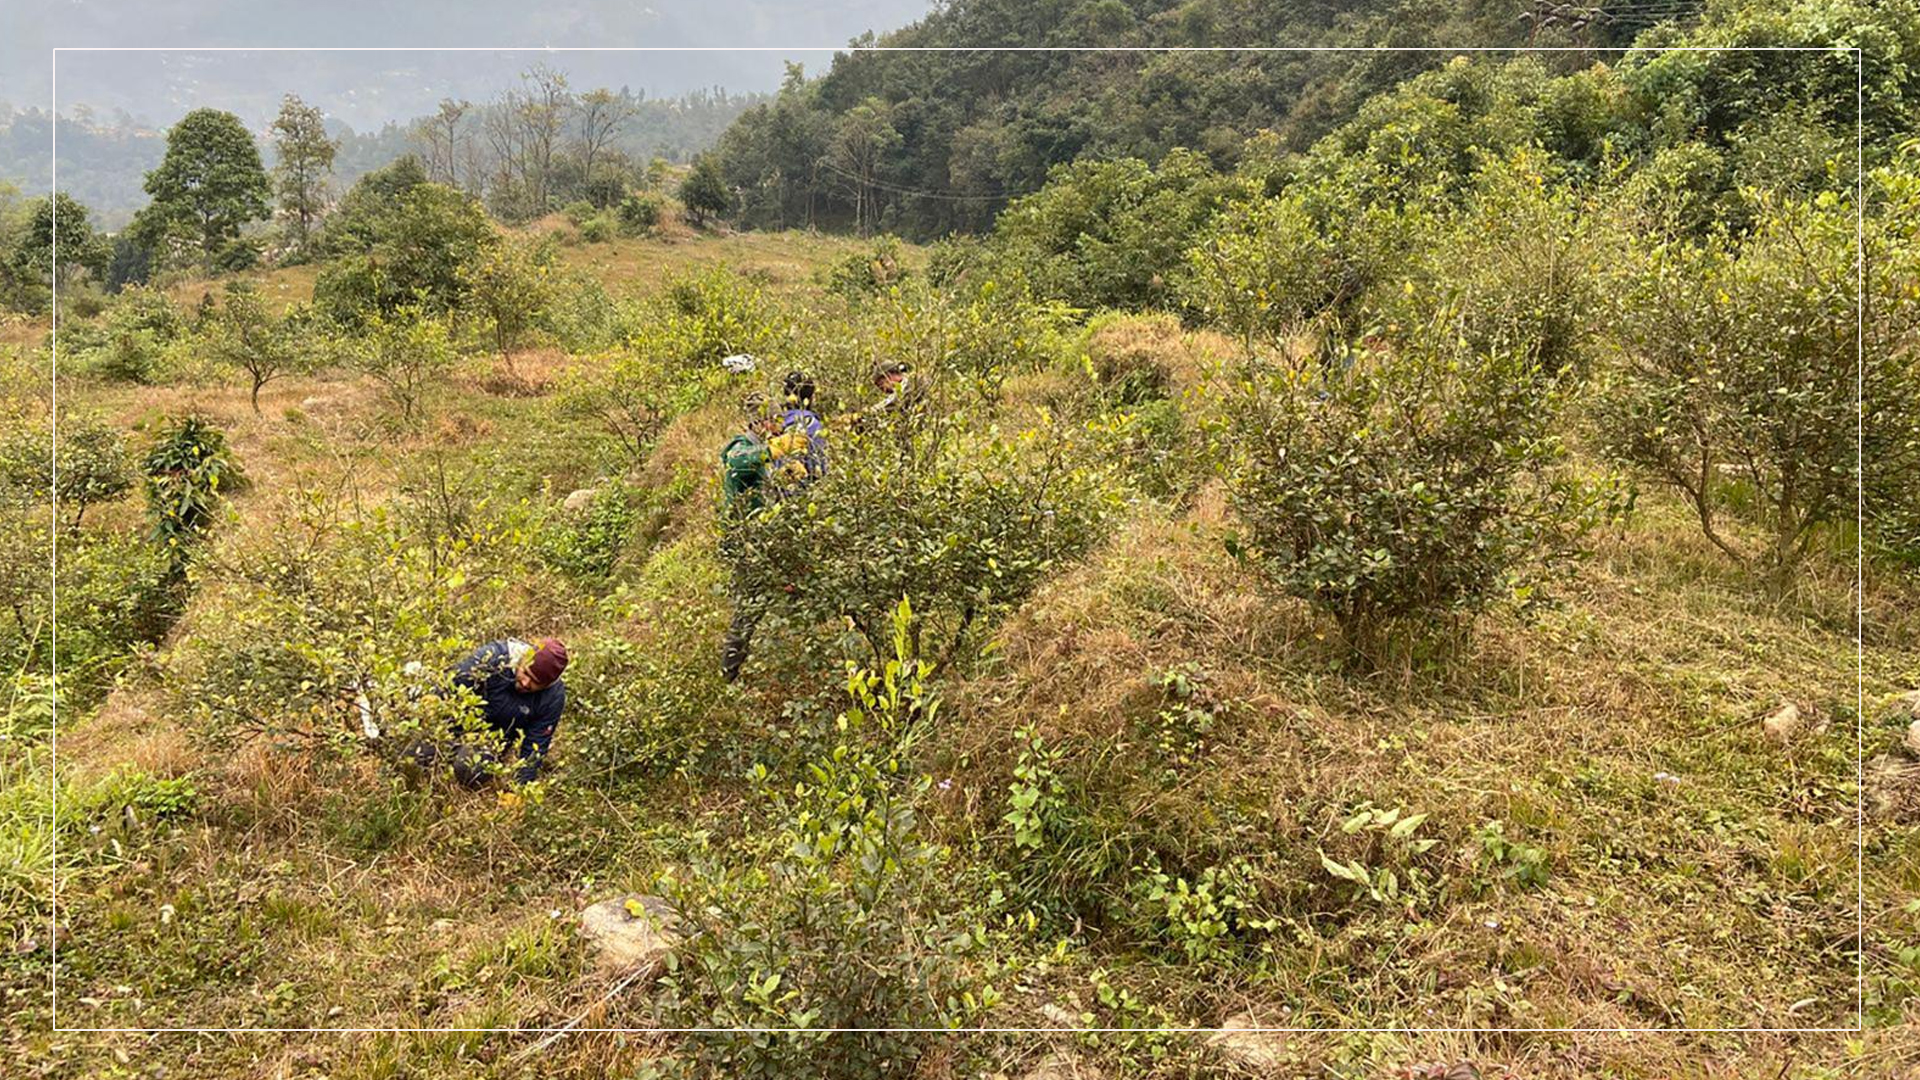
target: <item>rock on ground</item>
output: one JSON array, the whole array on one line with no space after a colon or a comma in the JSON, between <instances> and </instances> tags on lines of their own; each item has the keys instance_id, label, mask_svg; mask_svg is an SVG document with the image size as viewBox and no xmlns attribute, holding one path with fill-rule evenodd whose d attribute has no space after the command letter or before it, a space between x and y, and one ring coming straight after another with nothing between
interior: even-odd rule
<instances>
[{"instance_id":1,"label":"rock on ground","mask_svg":"<svg viewBox=\"0 0 1920 1080\"><path fill-rule=\"evenodd\" d=\"M1799 731L1802 725L1801 713L1796 704L1784 703L1780 708L1762 720L1762 728L1764 733L1775 742L1783 744L1790 741Z\"/></svg>"},{"instance_id":2,"label":"rock on ground","mask_svg":"<svg viewBox=\"0 0 1920 1080\"><path fill-rule=\"evenodd\" d=\"M565 510L571 512L578 512L586 509L598 494L598 488L577 489L566 496L562 505Z\"/></svg>"},{"instance_id":3,"label":"rock on ground","mask_svg":"<svg viewBox=\"0 0 1920 1080\"><path fill-rule=\"evenodd\" d=\"M1254 1030L1264 1025L1250 1013L1241 1013L1222 1021L1221 1030L1209 1036L1207 1042L1226 1058L1254 1070L1271 1070L1281 1068L1287 1061L1287 1035L1283 1032Z\"/></svg>"},{"instance_id":4,"label":"rock on ground","mask_svg":"<svg viewBox=\"0 0 1920 1080\"><path fill-rule=\"evenodd\" d=\"M650 980L658 975L679 937L673 930L674 916L667 902L659 897L630 894L595 903L581 912L580 921L582 933L595 948L597 966L608 971L640 971L640 980Z\"/></svg>"}]
</instances>

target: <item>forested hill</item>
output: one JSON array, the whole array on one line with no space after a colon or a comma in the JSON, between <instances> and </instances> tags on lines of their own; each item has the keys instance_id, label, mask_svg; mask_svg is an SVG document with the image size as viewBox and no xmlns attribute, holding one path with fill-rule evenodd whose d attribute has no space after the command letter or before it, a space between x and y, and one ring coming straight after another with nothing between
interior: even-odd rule
<instances>
[{"instance_id":1,"label":"forested hill","mask_svg":"<svg viewBox=\"0 0 1920 1080\"><path fill-rule=\"evenodd\" d=\"M984 227L1010 196L1039 188L1050 166L1084 155L1158 157L1177 145L1203 151L1223 168L1232 165L1248 135L1271 128L1289 148L1305 147L1368 97L1448 58L1441 52L957 52L856 52L840 56L823 76L807 81L794 74L775 101L747 111L723 138L718 157L726 180L741 196L743 221L761 226L881 227L919 237ZM1562 5L1493 0L957 0L874 43L888 46L944 48L1067 46L1223 47L1256 43L1296 46L1409 45L1573 45L1598 49L1625 44L1657 18L1692 19L1697 0L1588 5L1599 17L1552 15ZM1583 67L1602 53L1569 52L1549 60L1562 69Z\"/></svg>"}]
</instances>

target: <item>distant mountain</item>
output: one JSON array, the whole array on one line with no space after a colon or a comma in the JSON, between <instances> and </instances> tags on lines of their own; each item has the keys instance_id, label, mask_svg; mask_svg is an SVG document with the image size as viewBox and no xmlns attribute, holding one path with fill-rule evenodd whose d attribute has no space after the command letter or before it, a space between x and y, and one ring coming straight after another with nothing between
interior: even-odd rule
<instances>
[{"instance_id":1,"label":"distant mountain","mask_svg":"<svg viewBox=\"0 0 1920 1080\"><path fill-rule=\"evenodd\" d=\"M143 186L146 173L159 165L165 151L165 130L118 110L107 117L83 105L66 112L57 120L59 189L88 206L97 226L111 231L124 226L147 201ZM712 145L741 112L768 99L768 94L735 94L718 87L669 98L650 98L628 91L626 100L635 111L608 146L641 164L657 156L679 164ZM30 108L0 120L0 179L32 195L48 191L53 131L49 113ZM329 131L341 144L334 164L336 190L408 153L421 153L424 145L412 134L416 120L389 122L364 133L339 120L329 120ZM266 123L248 120L260 143L263 161L271 165L274 159Z\"/></svg>"}]
</instances>

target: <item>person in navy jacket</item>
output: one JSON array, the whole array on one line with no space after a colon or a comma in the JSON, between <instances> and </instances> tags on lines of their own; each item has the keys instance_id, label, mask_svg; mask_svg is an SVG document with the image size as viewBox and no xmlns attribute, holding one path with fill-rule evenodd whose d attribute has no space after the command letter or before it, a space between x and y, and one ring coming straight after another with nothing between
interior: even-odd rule
<instances>
[{"instance_id":1,"label":"person in navy jacket","mask_svg":"<svg viewBox=\"0 0 1920 1080\"><path fill-rule=\"evenodd\" d=\"M569 660L565 645L556 638L544 638L534 643L512 638L484 643L454 668L453 681L480 697L484 722L505 738L505 752L511 758L517 754L516 782L526 783L533 781L550 746L565 705L566 691L561 676Z\"/></svg>"}]
</instances>

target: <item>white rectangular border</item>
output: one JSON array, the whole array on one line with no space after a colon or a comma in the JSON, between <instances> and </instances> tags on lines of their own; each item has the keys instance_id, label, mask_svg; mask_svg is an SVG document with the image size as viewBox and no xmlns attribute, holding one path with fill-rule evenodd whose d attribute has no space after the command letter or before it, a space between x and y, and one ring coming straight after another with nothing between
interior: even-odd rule
<instances>
[{"instance_id":1,"label":"white rectangular border","mask_svg":"<svg viewBox=\"0 0 1920 1080\"><path fill-rule=\"evenodd\" d=\"M1271 1025L1239 1030L1296 1034L1441 1034L1446 1031L1497 1034L1861 1034L1866 1026L1866 545L1866 214L1866 61L1859 46L1672 46L1644 52L1813 52L1852 54L1855 79L1855 326L1855 519L1853 619L1855 722L1853 737L1855 833L1855 1011L1851 1028L1537 1028L1439 1028L1435 1026L1370 1026L1366 1028L1307 1028ZM581 1028L226 1028L63 1028L60 1024L60 620L60 467L56 453L60 430L60 218L54 212L54 290L48 368L52 433L48 439L52 541L48 558L52 620L50 659L54 681L54 719L48 735L52 900L48 936L53 958L48 978L53 1034L244 1034L278 1032L325 1032L329 1034L506 1034L512 1036L662 1032L942 1032L946 1034L1118 1032L1218 1032L1224 1028ZM1587 54L1627 54L1633 46L1272 46L800 46L351 46L55 46L52 50L49 199L60 194L60 52L537 52L757 52L849 54L856 52L1443 52L1450 55L1471 52L1583 52Z\"/></svg>"}]
</instances>

